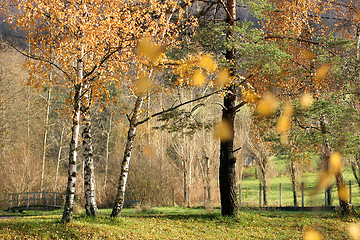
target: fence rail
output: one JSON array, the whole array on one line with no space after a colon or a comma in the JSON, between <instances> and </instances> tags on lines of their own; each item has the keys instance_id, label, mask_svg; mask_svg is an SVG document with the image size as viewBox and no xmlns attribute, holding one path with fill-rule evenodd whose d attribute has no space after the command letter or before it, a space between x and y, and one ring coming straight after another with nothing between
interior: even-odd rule
<instances>
[{"instance_id":1,"label":"fence rail","mask_svg":"<svg viewBox=\"0 0 360 240\"><path fill-rule=\"evenodd\" d=\"M42 209L50 210L52 209L63 208L65 199L65 193L55 192L28 192L24 193L13 193L9 194L9 210L16 210L23 211L21 210Z\"/></svg>"},{"instance_id":2,"label":"fence rail","mask_svg":"<svg viewBox=\"0 0 360 240\"><path fill-rule=\"evenodd\" d=\"M258 189L251 189L245 188L241 185L238 186L238 197L239 205L245 207L250 206L257 207L268 207L266 206L279 207L298 207L302 208L311 207L322 207L329 208L333 207L332 202L337 199L337 195L331 192L337 189L333 187L335 186L330 187L329 191L324 191L314 192L314 189L307 187L305 183L302 182L299 187L298 197L297 195L298 201L297 206L292 205L288 202L284 205L284 184L279 183L278 188L275 184L271 186L272 190L267 192L268 196L268 204L265 206L264 201L263 191L263 187L260 182ZM352 183L349 179L347 186L347 195L349 203L352 203L353 199L354 192L352 190ZM274 195L277 191L277 200L274 199ZM249 191L251 192L251 197L247 196ZM273 201L270 204L270 194ZM289 194L289 189L287 189L286 193ZM314 206L314 200L318 201L316 202ZM316 198L314 194L314 193L316 193ZM322 198L321 202L318 202ZM359 196L358 192L356 195ZM255 202L258 200L258 203Z\"/></svg>"}]
</instances>

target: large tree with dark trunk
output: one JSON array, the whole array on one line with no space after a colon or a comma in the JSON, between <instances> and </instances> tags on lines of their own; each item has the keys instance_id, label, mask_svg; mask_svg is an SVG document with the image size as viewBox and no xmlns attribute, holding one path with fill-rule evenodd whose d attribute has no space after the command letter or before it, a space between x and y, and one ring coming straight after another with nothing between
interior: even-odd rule
<instances>
[{"instance_id":1,"label":"large tree with dark trunk","mask_svg":"<svg viewBox=\"0 0 360 240\"><path fill-rule=\"evenodd\" d=\"M237 197L235 189L235 169L236 159L234 155L234 126L236 111L236 102L235 87L232 83L227 89L224 99L222 113L222 122L226 124L230 128L231 136L225 140L221 140L220 147L220 156L219 179L220 186L221 206L221 211L223 216L235 216L238 212L238 206ZM229 26L227 34L227 40L230 40L232 33L230 28L236 24L236 0L228 0L226 7L227 17L226 22ZM230 77L235 77L235 71L234 61L235 57L235 48L227 49L225 56L229 66L229 73Z\"/></svg>"}]
</instances>

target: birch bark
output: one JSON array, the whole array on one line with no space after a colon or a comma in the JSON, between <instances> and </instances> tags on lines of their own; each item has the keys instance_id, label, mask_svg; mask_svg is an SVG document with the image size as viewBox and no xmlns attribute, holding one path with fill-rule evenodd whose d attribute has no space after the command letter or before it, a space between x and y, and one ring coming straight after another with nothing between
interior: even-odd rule
<instances>
[{"instance_id":1,"label":"birch bark","mask_svg":"<svg viewBox=\"0 0 360 240\"><path fill-rule=\"evenodd\" d=\"M74 97L73 101L74 101L72 121L72 129L71 127L72 134L70 143L69 156L68 178L65 203L63 215L61 222L63 223L67 223L71 221L73 216L73 212L75 195L76 176L77 170L76 166L77 164L77 156L79 137L80 126L81 110L81 101L83 89L83 82L82 84L83 76L83 62L82 58L77 60L77 82L74 86Z\"/></svg>"},{"instance_id":2,"label":"birch bark","mask_svg":"<svg viewBox=\"0 0 360 240\"><path fill-rule=\"evenodd\" d=\"M136 136L137 123L139 118L141 107L143 103L143 94L141 94L137 99L135 103L133 114L130 121L130 124L127 136L127 140L123 158L121 167L121 171L120 175L116 198L115 201L112 212L110 216L113 217L117 217L120 213L123 207L125 196L126 185L129 171L129 166L134 142L135 134Z\"/></svg>"},{"instance_id":3,"label":"birch bark","mask_svg":"<svg viewBox=\"0 0 360 240\"><path fill-rule=\"evenodd\" d=\"M79 137L81 109L82 82L80 82L74 86L75 91L74 96L74 106L72 120L72 129L71 127L72 134L70 143L69 158L68 178L65 203L63 215L61 222L63 223L67 223L71 221L73 216L74 201L75 195L76 176L77 170L76 166L77 164L77 156ZM78 60L78 75L81 75L82 79L82 61Z\"/></svg>"},{"instance_id":4,"label":"birch bark","mask_svg":"<svg viewBox=\"0 0 360 240\"><path fill-rule=\"evenodd\" d=\"M84 85L84 89L88 89L84 95L84 105L87 107L83 111L83 120L84 126L82 134L83 142L83 152L84 174L84 184L85 206L86 214L89 216L96 216L98 212L96 201L95 181L95 177L93 159L93 148L91 130L91 122L89 108L90 104L89 97L89 90L86 83Z\"/></svg>"}]
</instances>

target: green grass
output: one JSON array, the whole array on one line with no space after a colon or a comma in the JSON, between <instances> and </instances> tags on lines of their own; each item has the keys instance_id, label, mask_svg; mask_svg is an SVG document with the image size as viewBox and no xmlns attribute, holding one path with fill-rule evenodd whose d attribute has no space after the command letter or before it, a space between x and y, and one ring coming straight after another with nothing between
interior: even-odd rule
<instances>
[{"instance_id":1,"label":"green grass","mask_svg":"<svg viewBox=\"0 0 360 240\"><path fill-rule=\"evenodd\" d=\"M61 211L53 212L49 215L44 215L42 211L37 214L31 212L32 216L4 219L0 219L0 239L302 239L306 230L312 228L320 232L324 239L348 239L347 232L348 225L353 222L359 223L357 219L353 218L342 219L331 213L322 213L278 212L244 211L240 212L238 217L232 218L221 217L219 210L209 211L205 209L192 209L180 207L164 207L162 208L155 208L145 211L133 209L125 209L121 218L112 219L108 217L110 210L101 210L98 218L88 218L82 214L76 215L70 224L64 225L59 222L61 218Z\"/></svg>"},{"instance_id":2,"label":"green grass","mask_svg":"<svg viewBox=\"0 0 360 240\"><path fill-rule=\"evenodd\" d=\"M279 185L282 184L282 206L293 206L293 196L290 177L286 172L286 167L287 163L286 160L274 158L273 166L277 174L278 175L270 180L269 201L269 206L279 206L280 202ZM242 200L243 206L259 206L259 180L255 178L255 167L251 167L244 170L244 178L241 183L242 191ZM305 202L305 206L324 206L325 202L324 197L324 190L313 193L319 179L319 172L307 172L301 175L301 180L305 185L304 198ZM350 179L352 183L352 203L359 206L360 204L360 191L350 167L346 167L342 173L347 185L348 185ZM333 205L338 205L336 184L332 187ZM316 161L312 161L311 166L312 169L316 169L317 163ZM301 191L298 192L298 204L301 205ZM318 159L315 155L313 159Z\"/></svg>"}]
</instances>

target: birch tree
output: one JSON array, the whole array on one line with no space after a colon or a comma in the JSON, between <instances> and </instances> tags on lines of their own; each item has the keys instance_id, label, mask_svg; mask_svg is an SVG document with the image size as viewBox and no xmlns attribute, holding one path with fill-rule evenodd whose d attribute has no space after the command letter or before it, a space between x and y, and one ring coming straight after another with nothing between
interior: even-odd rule
<instances>
[{"instance_id":1,"label":"birch tree","mask_svg":"<svg viewBox=\"0 0 360 240\"><path fill-rule=\"evenodd\" d=\"M110 216L113 217L117 217L120 213L123 207L131 157L137 126L142 123L139 119L147 92L151 91L152 83L156 74L154 67L162 52L160 45L172 46L175 42L175 38L180 31L177 25L181 23L183 11L181 6L175 1L170 1L164 3L160 2L149 2L145 9L148 13L157 12L159 17L154 18L151 14L147 15L141 15L143 25L148 27L147 30L142 32L143 40L138 42L137 49L138 53L144 57L150 67L146 67L141 61L138 70L139 74L135 88L135 95L136 99L131 117L129 117L129 127L124 154L122 162L117 193L112 212ZM178 20L173 22L172 18L176 11ZM145 38L152 38L155 43L150 40ZM140 4L134 7L141 7L141 4Z\"/></svg>"},{"instance_id":2,"label":"birch tree","mask_svg":"<svg viewBox=\"0 0 360 240\"><path fill-rule=\"evenodd\" d=\"M17 5L20 13L11 17L18 25L27 30L31 50L29 54L23 53L31 59L28 63L31 75L29 83L35 87L40 88L44 85L44 80L49 81L46 76L50 71L44 71L47 63L62 77L47 83L61 85L72 90L72 99L68 101L72 111L72 137L69 154L69 173L66 203L62 222L69 222L72 217L75 190L78 137L80 129L81 103L90 86L93 95L98 97L107 94L106 82L118 80L120 75L124 80L120 82L127 82L123 74L131 65L128 61L137 42L140 38L146 36L143 32L145 28L149 34L157 29L151 25L150 19L155 16L159 19L158 23L162 24L166 22L163 16L155 14L158 9L153 7L149 1L139 1L135 2L123 1L91 1L73 2L53 1L49 2L37 1L20 1ZM56 55L56 60L50 57ZM165 6L172 6L171 2ZM144 9L149 10L146 15Z\"/></svg>"}]
</instances>

